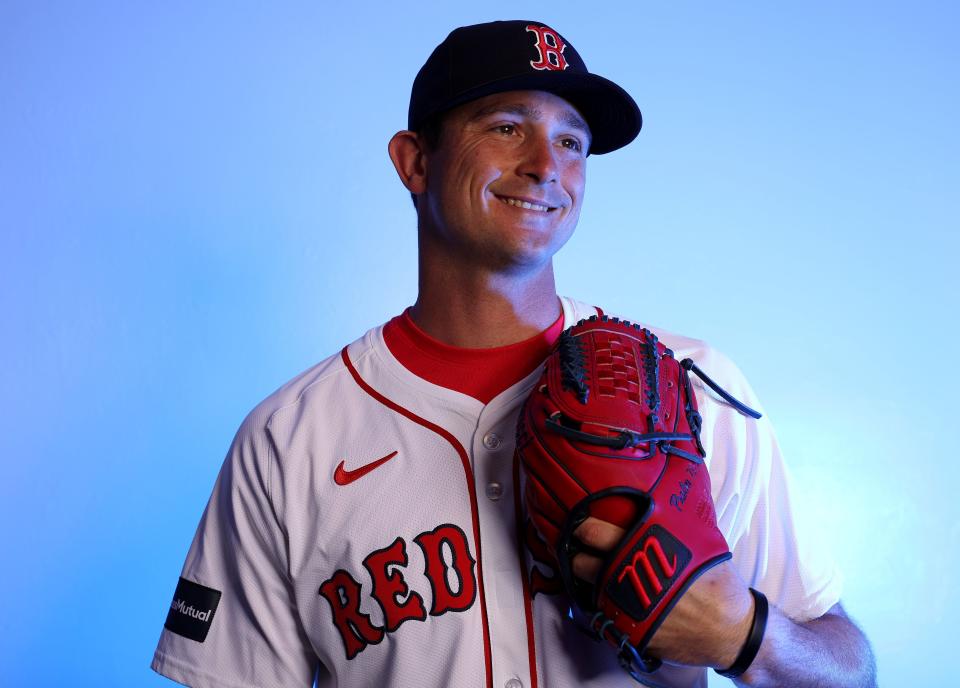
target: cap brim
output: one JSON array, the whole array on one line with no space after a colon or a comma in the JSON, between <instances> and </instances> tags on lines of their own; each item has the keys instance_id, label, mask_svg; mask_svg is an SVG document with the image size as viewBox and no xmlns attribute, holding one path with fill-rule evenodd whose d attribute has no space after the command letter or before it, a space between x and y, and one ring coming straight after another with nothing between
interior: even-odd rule
<instances>
[{"instance_id":1,"label":"cap brim","mask_svg":"<svg viewBox=\"0 0 960 688\"><path fill-rule=\"evenodd\" d=\"M635 139L642 127L642 115L635 101L623 88L603 77L591 73L543 71L539 73L518 75L490 82L464 92L448 102L445 111L487 95L515 90L540 90L552 93L570 102L584 118L591 130L591 142L589 153L597 155L607 153L625 146Z\"/></svg>"}]
</instances>

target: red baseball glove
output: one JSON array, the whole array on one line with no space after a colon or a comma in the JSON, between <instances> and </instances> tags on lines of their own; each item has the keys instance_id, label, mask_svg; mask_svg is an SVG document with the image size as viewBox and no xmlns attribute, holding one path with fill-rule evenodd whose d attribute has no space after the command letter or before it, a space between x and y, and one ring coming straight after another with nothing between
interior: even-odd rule
<instances>
[{"instance_id":1,"label":"red baseball glove","mask_svg":"<svg viewBox=\"0 0 960 688\"><path fill-rule=\"evenodd\" d=\"M688 358L679 363L651 331L618 319L594 316L568 329L561 336L521 414L518 426L517 449L525 479L524 498L528 516L553 555L566 591L588 621L589 630L616 647L621 665L639 681L638 671L653 672L661 661L645 654L646 645L682 594L705 571L732 556L718 528L699 434L701 419L687 372L692 369L743 412L760 417L718 389ZM617 525L627 532L619 546L607 554L589 550L572 533L589 515ZM604 558L596 584L573 577L572 556L584 550Z\"/></svg>"}]
</instances>

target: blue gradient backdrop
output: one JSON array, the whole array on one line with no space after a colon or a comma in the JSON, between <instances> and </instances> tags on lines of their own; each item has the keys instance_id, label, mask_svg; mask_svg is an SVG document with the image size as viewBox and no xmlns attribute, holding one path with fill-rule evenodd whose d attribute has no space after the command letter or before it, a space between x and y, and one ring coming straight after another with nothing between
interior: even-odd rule
<instances>
[{"instance_id":1,"label":"blue gradient backdrop","mask_svg":"<svg viewBox=\"0 0 960 688\"><path fill-rule=\"evenodd\" d=\"M432 48L455 25L503 17L549 21L575 43L593 70L615 79L637 97L646 119L638 142L614 155L591 158L586 206L577 234L556 260L560 290L617 312L710 341L736 359L752 380L780 434L805 514L846 572L845 604L874 640L882 686L957 686L954 666L959 531L956 440L958 248L958 12L953 2L810 2L784 9L765 3L682 3L514 4L508 9L459 10L448 4L165 2L1 2L0 7L0 291L2 373L0 519L3 530L0 683L4 686L163 686L147 668L186 551L232 433L248 410L279 384L413 302L416 287L414 211L386 156L386 141L404 122L411 79Z\"/></svg>"}]
</instances>

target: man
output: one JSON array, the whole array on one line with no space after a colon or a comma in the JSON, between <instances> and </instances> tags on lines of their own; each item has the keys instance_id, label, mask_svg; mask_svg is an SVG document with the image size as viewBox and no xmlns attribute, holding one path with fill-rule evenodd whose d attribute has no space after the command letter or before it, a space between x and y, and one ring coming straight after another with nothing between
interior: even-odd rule
<instances>
[{"instance_id":1,"label":"man","mask_svg":"<svg viewBox=\"0 0 960 688\"><path fill-rule=\"evenodd\" d=\"M613 83L590 73L567 39L542 23L513 21L458 28L432 53L413 85L408 129L393 136L388 150L402 182L414 197L418 215L419 293L414 306L281 387L247 417L231 447L183 570L152 668L187 685L202 687L347 686L615 686L631 684L610 648L579 633L550 568L525 529L512 443L517 414L550 348L564 328L599 311L556 294L551 258L574 232L583 200L587 154L607 153L629 143L640 130L640 113L631 97ZM868 642L842 611L834 568L796 537L785 476L776 443L766 422L750 423L698 387L718 522L735 554L732 561L709 570L685 593L654 637L648 650L668 663L644 680L651 685L704 686L707 667L730 667L746 640L754 611L748 584L763 591L773 604L759 653L738 681L745 685L873 685ZM737 368L702 342L657 331L673 350L693 358L747 404L757 403ZM583 543L607 551L623 536L616 527L590 518L577 532ZM600 560L583 554L575 562L577 576L595 579Z\"/></svg>"}]
</instances>

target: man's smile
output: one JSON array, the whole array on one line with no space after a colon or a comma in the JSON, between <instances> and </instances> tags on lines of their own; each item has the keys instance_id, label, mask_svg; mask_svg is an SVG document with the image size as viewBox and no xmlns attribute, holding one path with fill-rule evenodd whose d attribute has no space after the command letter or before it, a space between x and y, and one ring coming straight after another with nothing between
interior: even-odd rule
<instances>
[{"instance_id":1,"label":"man's smile","mask_svg":"<svg viewBox=\"0 0 960 688\"><path fill-rule=\"evenodd\" d=\"M496 195L499 200L505 204L529 210L540 212L552 212L558 208L550 206L534 199L519 197Z\"/></svg>"}]
</instances>

